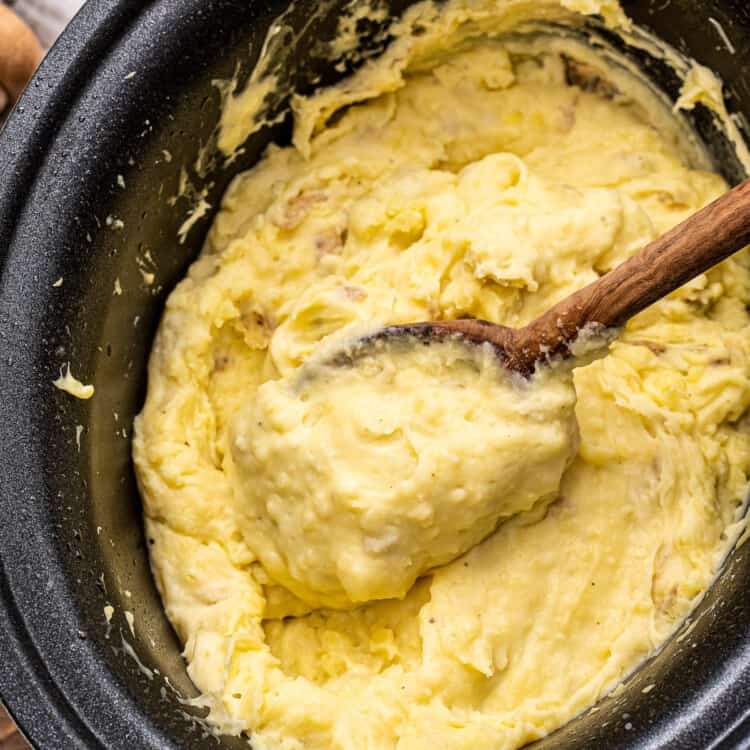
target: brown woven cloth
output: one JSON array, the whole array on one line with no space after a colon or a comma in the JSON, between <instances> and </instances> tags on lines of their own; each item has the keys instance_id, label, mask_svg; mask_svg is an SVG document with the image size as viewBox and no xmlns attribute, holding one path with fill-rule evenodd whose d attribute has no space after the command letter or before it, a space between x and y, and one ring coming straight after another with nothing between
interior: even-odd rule
<instances>
[{"instance_id":1,"label":"brown woven cloth","mask_svg":"<svg viewBox=\"0 0 750 750\"><path fill-rule=\"evenodd\" d=\"M15 726L10 718L0 705L0 750L30 750L30 747L17 731Z\"/></svg>"},{"instance_id":2,"label":"brown woven cloth","mask_svg":"<svg viewBox=\"0 0 750 750\"><path fill-rule=\"evenodd\" d=\"M10 6L22 18L26 21L35 33L43 46L48 49L82 5L84 0L0 0L0 2Z\"/></svg>"},{"instance_id":3,"label":"brown woven cloth","mask_svg":"<svg viewBox=\"0 0 750 750\"><path fill-rule=\"evenodd\" d=\"M0 0L0 6L8 6L30 27L45 52L49 49L71 19L83 4L84 0ZM5 116L7 116L10 99L6 91L0 90L0 125Z\"/></svg>"}]
</instances>

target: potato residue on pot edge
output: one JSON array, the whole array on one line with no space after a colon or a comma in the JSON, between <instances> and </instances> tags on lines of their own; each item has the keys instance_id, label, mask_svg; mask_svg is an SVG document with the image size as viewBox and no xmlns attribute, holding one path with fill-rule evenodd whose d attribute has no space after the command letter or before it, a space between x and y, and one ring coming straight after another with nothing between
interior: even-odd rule
<instances>
[{"instance_id":1,"label":"potato residue on pot edge","mask_svg":"<svg viewBox=\"0 0 750 750\"><path fill-rule=\"evenodd\" d=\"M746 412L750 402L750 263L743 252L633 319L607 357L574 371L580 446L553 502L542 502L510 519L465 555L417 580L405 596L346 609L314 608L282 585L261 563L262 549L242 518L254 468L234 466L232 442L241 414L258 407L267 383L291 376L327 342L373 321L393 323L471 315L518 327L609 269L725 190L723 179L701 167L700 154L686 153L679 127L636 85L627 90L581 74L593 60L575 42L546 36L490 38L485 32L510 28L531 15L553 19L576 8L575 0L455 2L438 11L423 10L442 34L422 33L395 68L368 64L355 79L297 103L296 149L271 147L258 166L234 179L200 257L170 297L152 354L147 401L137 421L134 454L144 501L153 568L168 614L183 641L191 677L203 692L214 695L260 748L345 749L516 748L557 728L610 689L667 637L709 583L732 540L731 530L746 491L750 457ZM327 126L314 115L352 101L352 91L368 92ZM623 20L615 2L585 3L605 11L612 22Z\"/></svg>"}]
</instances>

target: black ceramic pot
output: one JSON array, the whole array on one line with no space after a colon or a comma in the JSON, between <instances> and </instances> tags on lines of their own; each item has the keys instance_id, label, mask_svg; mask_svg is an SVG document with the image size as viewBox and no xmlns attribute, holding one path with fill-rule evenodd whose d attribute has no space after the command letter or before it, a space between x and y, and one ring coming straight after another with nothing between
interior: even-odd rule
<instances>
[{"instance_id":1,"label":"black ceramic pot","mask_svg":"<svg viewBox=\"0 0 750 750\"><path fill-rule=\"evenodd\" d=\"M232 76L238 57L249 71L271 20L288 6L286 0L90 0L43 64L0 137L0 601L0 694L33 744L44 749L108 748L119 749L242 747L241 739L214 739L175 694L195 695L150 575L129 451L130 426L144 395L146 358L164 299L199 251L211 214L179 245L174 238L189 206L185 199L170 205L163 198L176 193L181 165L191 164L218 121L220 98L210 80ZM539 743L538 748L750 748L750 602L745 583L750 577L750 545L734 552L721 575L693 617L694 629L673 639L628 681L626 689ZM626 10L635 20L719 72L729 87L731 107L750 116L750 7L745 0L624 0ZM315 40L330 33L342 2L329 0L330 8L295 41L289 73L303 90L317 73L329 81L333 70L310 56ZM219 161L210 176L209 201L214 207L232 175L252 164L267 141L288 139L288 124L255 134L242 157L229 166ZM693 120L727 178L736 183L743 175L706 112L696 111ZM96 398L83 403L56 390L51 383L67 360L81 378L96 385ZM136 260L148 248L158 265L156 285L144 286ZM679 83L662 64L644 57L642 62L673 96ZM287 21L299 29L321 5L314 0L300 0ZM123 611L135 613L136 637L131 639ZM108 602L116 608L110 628L102 611ZM733 53L710 19L724 27ZM112 294L116 277L126 292ZM408 2L393 1L394 15ZM135 651L123 646L122 632Z\"/></svg>"}]
</instances>

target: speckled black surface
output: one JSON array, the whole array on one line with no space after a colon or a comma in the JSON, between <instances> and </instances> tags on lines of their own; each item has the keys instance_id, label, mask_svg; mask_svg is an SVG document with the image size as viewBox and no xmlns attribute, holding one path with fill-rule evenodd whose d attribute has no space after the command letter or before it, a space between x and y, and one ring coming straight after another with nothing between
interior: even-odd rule
<instances>
[{"instance_id":1,"label":"speckled black surface","mask_svg":"<svg viewBox=\"0 0 750 750\"><path fill-rule=\"evenodd\" d=\"M176 194L181 165L191 163L215 126L220 101L210 79L231 76L239 56L247 73L269 22L285 5L283 1L235 0L90 1L50 55L0 137L0 522L0 694L33 743L44 750L242 747L242 740L210 737L164 679L184 696L194 695L173 634L163 614L148 569L137 494L129 458L130 429L144 392L146 357L164 298L199 249L211 214L179 246L174 238L189 205L183 198L171 207L164 197ZM750 576L750 545L737 551L694 617L692 631L673 640L628 681L626 689L541 742L538 748L750 748L750 600L744 583ZM750 115L750 10L745 1L624 0L630 15L720 72L730 86L733 107ZM283 124L273 132L260 132L234 165L217 164L209 199L213 205L233 174L252 164L268 139L289 137ZM81 379L96 384L96 398L83 403L57 391L50 383L67 360ZM288 68L302 86L316 74L331 75L308 58L308 52L327 27L312 26L299 46L300 69ZM730 180L742 176L703 112L694 120ZM137 655L146 669L160 671L150 678L122 648L122 632L131 642L123 611L135 613ZM157 284L150 288L143 283L135 258L147 249L156 261ZM720 20L737 50L731 56L707 18ZM649 66L672 92L676 83L657 62ZM317 3L305 0L290 22L298 25ZM102 611L107 602L117 610L108 629ZM125 223L121 231L106 223L108 215ZM115 277L125 293L113 295ZM78 450L75 428L84 425Z\"/></svg>"}]
</instances>

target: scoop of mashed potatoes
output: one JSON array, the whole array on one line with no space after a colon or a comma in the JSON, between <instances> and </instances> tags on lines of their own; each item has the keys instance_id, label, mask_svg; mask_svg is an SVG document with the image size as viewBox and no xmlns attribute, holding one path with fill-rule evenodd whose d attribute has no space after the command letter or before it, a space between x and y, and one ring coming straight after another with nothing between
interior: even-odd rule
<instances>
[{"instance_id":1,"label":"scoop of mashed potatoes","mask_svg":"<svg viewBox=\"0 0 750 750\"><path fill-rule=\"evenodd\" d=\"M372 600L404 597L419 576L458 557L490 534L501 520L556 497L563 473L577 451L577 426L574 412L575 394L569 370L543 371L529 383L505 371L491 345L480 347L455 341L425 343L409 337L401 341L382 340L369 346L349 364L310 363L288 377L263 383L236 417L230 429L236 512L242 535L271 578L313 607L347 607Z\"/></svg>"},{"instance_id":2,"label":"scoop of mashed potatoes","mask_svg":"<svg viewBox=\"0 0 750 750\"><path fill-rule=\"evenodd\" d=\"M328 342L372 324L474 316L517 328L619 263L727 189L672 113L644 87L572 40L548 35L497 35L531 16L568 21L575 6L622 16L614 0L453 0L410 10L404 28L416 29L341 84L296 102L295 147L271 147L255 168L236 177L224 198L202 255L170 296L151 356L147 399L136 424L134 452L154 573L168 615L182 640L192 680L260 748L306 750L513 750L554 730L605 694L672 633L710 581L730 545L750 472L750 265L746 252L726 261L632 319L605 357L573 372L581 444L552 503L541 503L508 519L469 552L419 578L402 599L379 600L348 609L314 608L281 583L261 559L272 535L258 543L248 531L243 493L252 491L251 465L234 473L247 456L231 444L248 409L282 420L268 393L288 407L283 388ZM402 478L412 456L393 450L394 466L376 468ZM323 421L334 446L346 440ZM341 481L331 462L324 481ZM352 430L373 415L357 415Z\"/></svg>"}]
</instances>

